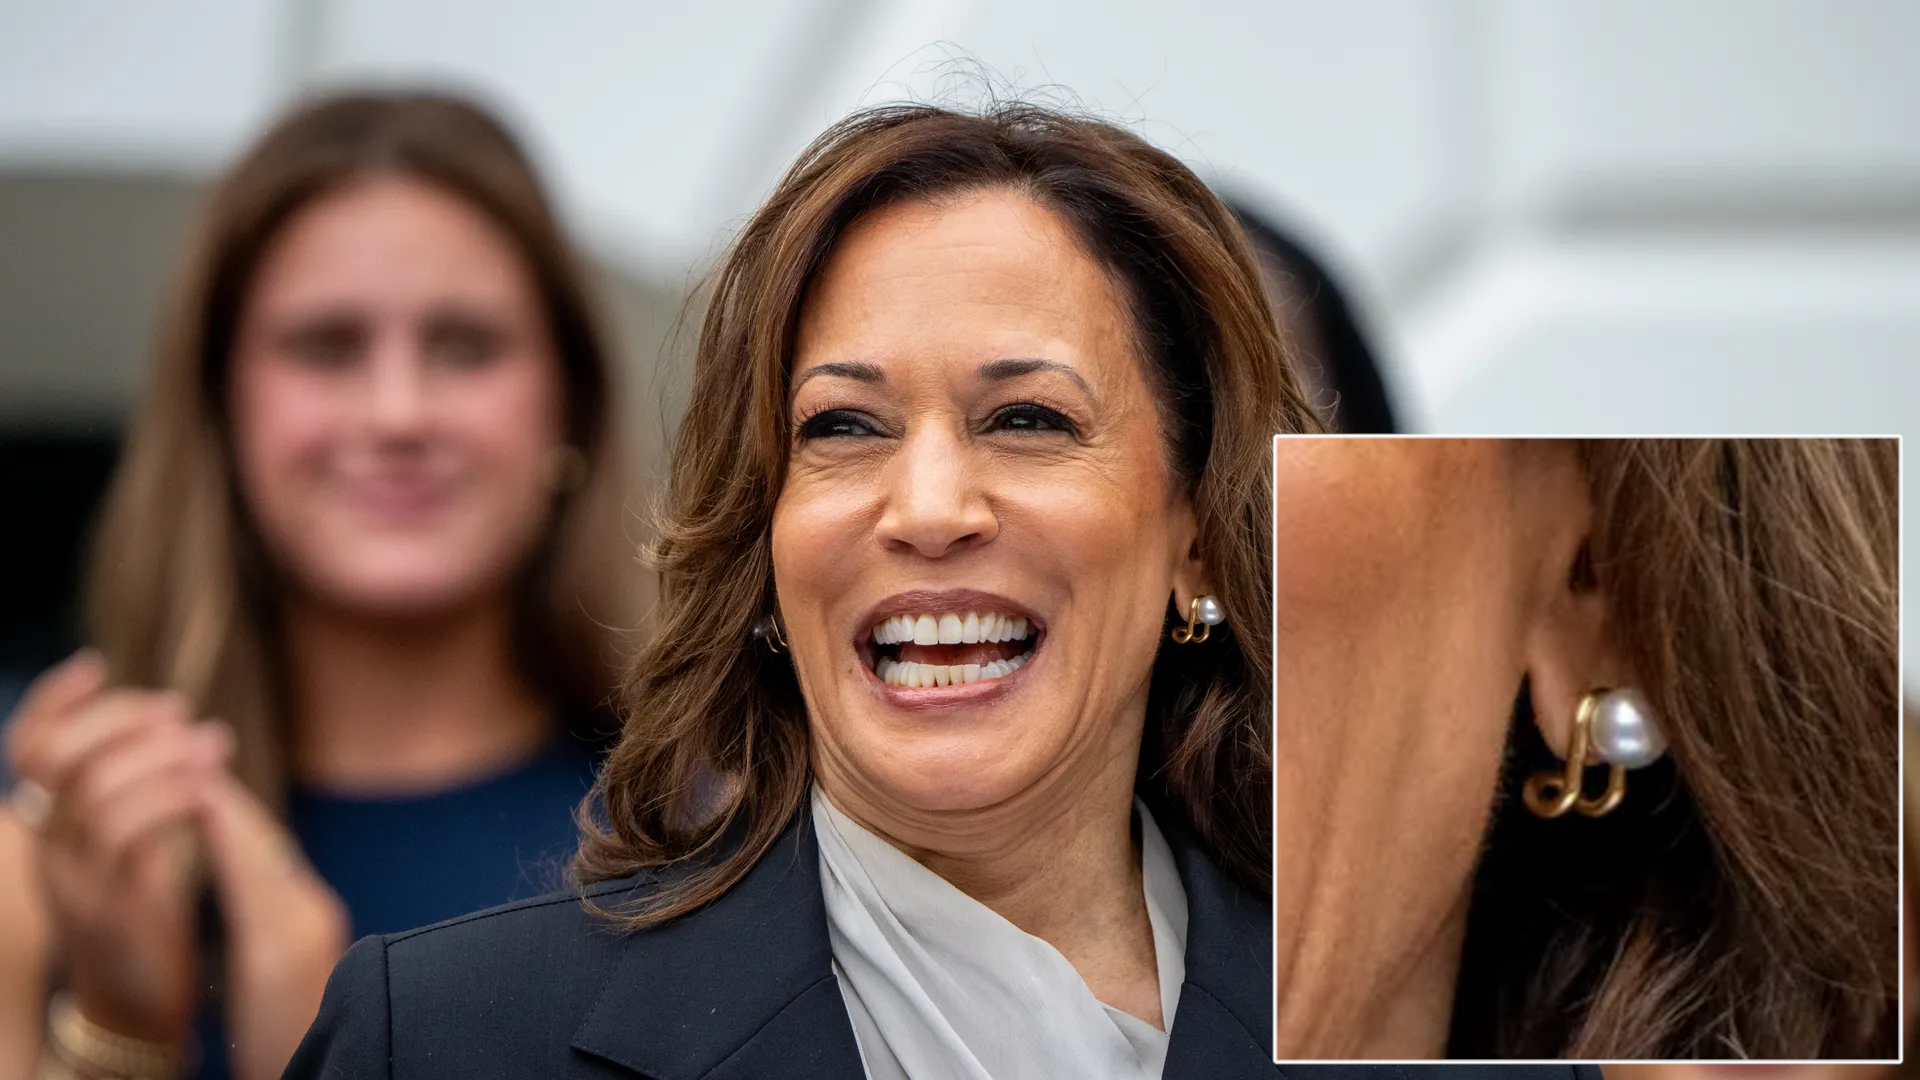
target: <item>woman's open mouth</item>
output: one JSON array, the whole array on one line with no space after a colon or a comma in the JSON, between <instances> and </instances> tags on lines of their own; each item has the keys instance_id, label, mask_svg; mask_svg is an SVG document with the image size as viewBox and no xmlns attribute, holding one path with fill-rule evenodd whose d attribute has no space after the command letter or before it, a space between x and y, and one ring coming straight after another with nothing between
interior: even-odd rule
<instances>
[{"instance_id":1,"label":"woman's open mouth","mask_svg":"<svg viewBox=\"0 0 1920 1080\"><path fill-rule=\"evenodd\" d=\"M1028 663L1038 648L1043 632L1025 616L981 610L960 612L898 614L877 623L869 630L869 662L876 676L887 685L906 689L956 686L1004 678Z\"/></svg>"}]
</instances>

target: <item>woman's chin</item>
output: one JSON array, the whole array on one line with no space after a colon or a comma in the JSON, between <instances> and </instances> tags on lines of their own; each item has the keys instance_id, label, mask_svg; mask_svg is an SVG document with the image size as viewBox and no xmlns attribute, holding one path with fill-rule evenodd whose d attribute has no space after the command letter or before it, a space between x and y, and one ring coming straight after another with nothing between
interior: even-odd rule
<instances>
[{"instance_id":1,"label":"woman's chin","mask_svg":"<svg viewBox=\"0 0 1920 1080\"><path fill-rule=\"evenodd\" d=\"M1032 761L1034 750L1004 738L974 737L887 740L883 751L856 763L855 772L885 805L880 808L907 815L964 813L1007 803L1035 785L1047 772L1043 762Z\"/></svg>"}]
</instances>

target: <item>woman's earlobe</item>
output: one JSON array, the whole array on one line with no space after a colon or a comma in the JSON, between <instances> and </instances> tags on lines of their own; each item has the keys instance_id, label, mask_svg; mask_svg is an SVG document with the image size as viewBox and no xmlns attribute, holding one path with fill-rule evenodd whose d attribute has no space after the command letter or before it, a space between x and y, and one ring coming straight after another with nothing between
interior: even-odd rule
<instances>
[{"instance_id":1,"label":"woman's earlobe","mask_svg":"<svg viewBox=\"0 0 1920 1080\"><path fill-rule=\"evenodd\" d=\"M1594 566L1591 542L1583 539L1576 551L1567 577L1569 589L1577 593L1587 593L1597 590L1599 585Z\"/></svg>"},{"instance_id":2,"label":"woman's earlobe","mask_svg":"<svg viewBox=\"0 0 1920 1080\"><path fill-rule=\"evenodd\" d=\"M1535 722L1544 741L1556 756L1565 761L1573 739L1576 713L1583 697L1594 689L1633 684L1632 673L1626 669L1609 637L1608 599L1597 588L1581 586L1583 558L1576 554L1561 580L1564 584L1545 599L1538 610L1522 659Z\"/></svg>"}]
</instances>

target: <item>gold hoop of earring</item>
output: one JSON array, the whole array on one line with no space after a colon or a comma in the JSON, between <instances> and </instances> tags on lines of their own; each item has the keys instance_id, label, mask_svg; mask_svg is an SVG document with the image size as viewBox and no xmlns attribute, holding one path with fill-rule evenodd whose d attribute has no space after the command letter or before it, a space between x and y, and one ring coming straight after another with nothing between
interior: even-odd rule
<instances>
[{"instance_id":1,"label":"gold hoop of earring","mask_svg":"<svg viewBox=\"0 0 1920 1080\"><path fill-rule=\"evenodd\" d=\"M549 448L543 461L543 471L548 488L557 494L568 494L583 486L590 470L590 464L584 452L568 443Z\"/></svg>"},{"instance_id":2,"label":"gold hoop of earring","mask_svg":"<svg viewBox=\"0 0 1920 1080\"><path fill-rule=\"evenodd\" d=\"M1530 776L1523 788L1523 801L1535 815L1549 819L1561 817L1571 810L1592 819L1606 815L1619 806L1626 794L1626 771L1650 765L1665 755L1666 743L1652 706L1638 690L1624 689L1596 689L1582 696L1575 712L1568 754L1562 772L1542 771ZM1588 798L1584 791L1585 769L1590 765L1605 765L1608 769L1607 787L1597 798Z\"/></svg>"},{"instance_id":3,"label":"gold hoop of earring","mask_svg":"<svg viewBox=\"0 0 1920 1080\"><path fill-rule=\"evenodd\" d=\"M783 635L777 615L770 613L757 620L752 629L752 636L765 644L771 652L777 655L787 653L789 646Z\"/></svg>"},{"instance_id":4,"label":"gold hoop of earring","mask_svg":"<svg viewBox=\"0 0 1920 1080\"><path fill-rule=\"evenodd\" d=\"M1180 644L1204 643L1209 639L1211 628L1225 622L1225 611L1215 597L1202 594L1194 597L1190 604L1187 625L1173 630L1171 636L1173 641Z\"/></svg>"}]
</instances>

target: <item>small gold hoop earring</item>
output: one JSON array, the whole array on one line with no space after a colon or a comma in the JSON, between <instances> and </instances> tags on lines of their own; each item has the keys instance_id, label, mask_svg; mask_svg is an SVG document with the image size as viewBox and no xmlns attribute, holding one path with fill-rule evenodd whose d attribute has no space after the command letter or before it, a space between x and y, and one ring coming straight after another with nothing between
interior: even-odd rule
<instances>
[{"instance_id":1,"label":"small gold hoop earring","mask_svg":"<svg viewBox=\"0 0 1920 1080\"><path fill-rule=\"evenodd\" d=\"M1541 818L1556 819L1573 810L1588 818L1598 818L1611 812L1623 801L1626 791L1626 767L1617 763L1591 761L1593 720L1607 691L1595 690L1584 695L1576 708L1568 753L1561 772L1541 771L1530 776L1523 787L1523 800L1530 811ZM1589 799L1584 792L1585 770L1590 764L1606 764L1608 771L1607 786L1600 796Z\"/></svg>"},{"instance_id":2,"label":"small gold hoop earring","mask_svg":"<svg viewBox=\"0 0 1920 1080\"><path fill-rule=\"evenodd\" d=\"M1204 643L1209 639L1211 628L1225 621L1224 609L1212 595L1196 595L1190 603L1187 625L1173 630L1171 636L1173 641L1180 644Z\"/></svg>"},{"instance_id":3,"label":"small gold hoop earring","mask_svg":"<svg viewBox=\"0 0 1920 1080\"><path fill-rule=\"evenodd\" d=\"M585 454L578 448L569 444L560 444L549 449L543 462L545 479L549 489L557 494L568 494L583 486L590 470L590 464Z\"/></svg>"},{"instance_id":4,"label":"small gold hoop earring","mask_svg":"<svg viewBox=\"0 0 1920 1080\"><path fill-rule=\"evenodd\" d=\"M756 621L752 629L752 636L761 641L775 654L782 654L788 651L788 644L784 637L776 615L770 613Z\"/></svg>"}]
</instances>

